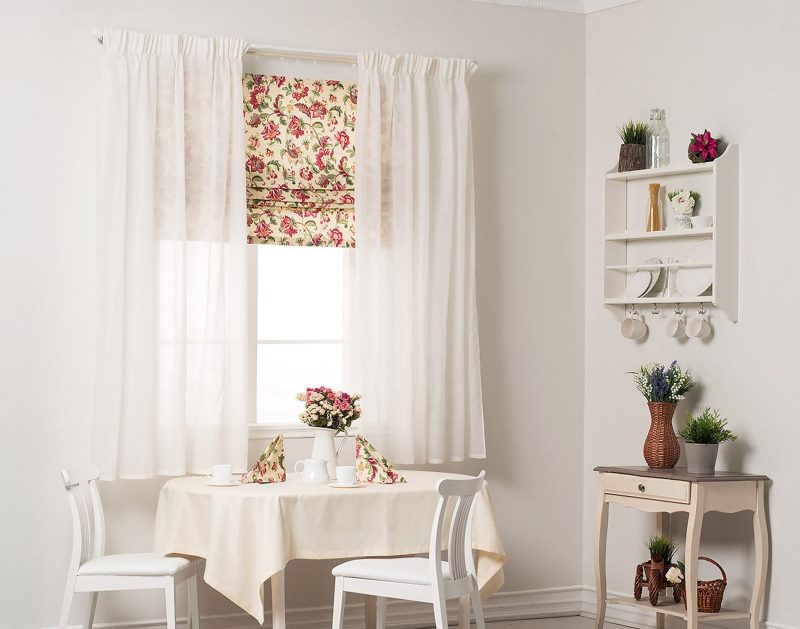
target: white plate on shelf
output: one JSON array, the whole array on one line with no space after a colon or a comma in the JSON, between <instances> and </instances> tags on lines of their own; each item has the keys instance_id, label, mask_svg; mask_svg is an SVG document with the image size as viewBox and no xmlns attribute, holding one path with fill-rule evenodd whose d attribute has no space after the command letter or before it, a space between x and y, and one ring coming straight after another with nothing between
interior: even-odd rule
<instances>
[{"instance_id":1,"label":"white plate on shelf","mask_svg":"<svg viewBox=\"0 0 800 629\"><path fill-rule=\"evenodd\" d=\"M206 486L219 487L226 487L237 486L243 484L239 481L221 482L210 480L206 482Z\"/></svg>"},{"instance_id":2,"label":"white plate on shelf","mask_svg":"<svg viewBox=\"0 0 800 629\"><path fill-rule=\"evenodd\" d=\"M663 267L655 269L650 269L651 277L651 281L648 287L639 297L643 297L656 288L664 271ZM647 258L643 263L645 265L658 265L662 264L662 260L657 257Z\"/></svg>"},{"instance_id":3,"label":"white plate on shelf","mask_svg":"<svg viewBox=\"0 0 800 629\"><path fill-rule=\"evenodd\" d=\"M653 282L652 274L650 270L641 269L629 274L625 289L625 298L636 298L640 297L648 291Z\"/></svg>"},{"instance_id":4,"label":"white plate on shelf","mask_svg":"<svg viewBox=\"0 0 800 629\"><path fill-rule=\"evenodd\" d=\"M691 268L679 268L675 277L676 287L681 297L695 297L704 293L713 284L713 267L709 266ZM713 264L714 256L714 241L710 239L701 242L691 253L685 262L689 263Z\"/></svg>"},{"instance_id":5,"label":"white plate on shelf","mask_svg":"<svg viewBox=\"0 0 800 629\"><path fill-rule=\"evenodd\" d=\"M367 483L344 484L343 483L332 482L327 484L328 486L334 488L349 489L365 487Z\"/></svg>"}]
</instances>

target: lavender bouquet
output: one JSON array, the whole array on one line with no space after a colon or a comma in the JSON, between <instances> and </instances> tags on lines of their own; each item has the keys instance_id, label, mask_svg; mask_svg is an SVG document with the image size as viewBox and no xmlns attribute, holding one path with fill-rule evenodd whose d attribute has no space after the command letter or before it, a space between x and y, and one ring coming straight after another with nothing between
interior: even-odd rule
<instances>
[{"instance_id":1,"label":"lavender bouquet","mask_svg":"<svg viewBox=\"0 0 800 629\"><path fill-rule=\"evenodd\" d=\"M659 363L649 363L641 366L638 371L632 372L636 386L648 402L664 402L673 403L683 399L686 393L692 389L695 384L688 371L684 371L678 364L677 361L673 361L668 367Z\"/></svg>"}]
</instances>

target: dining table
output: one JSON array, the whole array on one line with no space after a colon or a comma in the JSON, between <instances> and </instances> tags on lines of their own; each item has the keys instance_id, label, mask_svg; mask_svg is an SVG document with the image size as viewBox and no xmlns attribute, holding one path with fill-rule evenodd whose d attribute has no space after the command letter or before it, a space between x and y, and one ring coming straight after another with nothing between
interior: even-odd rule
<instances>
[{"instance_id":1,"label":"dining table","mask_svg":"<svg viewBox=\"0 0 800 629\"><path fill-rule=\"evenodd\" d=\"M260 484L252 483L222 487L209 485L205 476L177 477L166 482L160 492L156 517L154 545L158 552L195 556L205 559L204 580L263 625L264 621L264 584L270 580L273 629L286 629L285 570L290 560L406 556L428 553L432 521L439 497L436 486L440 479L469 478L463 475L434 471L401 470L407 482L390 484L367 483L354 488L337 488L324 484L304 484L300 475L288 474L285 482ZM503 583L503 567L506 557L497 526L488 487L486 483L474 504L472 532L477 578L483 599L497 591ZM367 600L367 626L374 625L374 601ZM469 622L468 601L462 601L460 625Z\"/></svg>"}]
</instances>

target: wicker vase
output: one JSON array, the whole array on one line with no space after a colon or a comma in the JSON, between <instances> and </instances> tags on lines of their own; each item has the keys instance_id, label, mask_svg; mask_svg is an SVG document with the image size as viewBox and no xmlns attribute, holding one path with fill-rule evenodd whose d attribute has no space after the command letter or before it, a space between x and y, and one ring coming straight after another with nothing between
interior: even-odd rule
<instances>
[{"instance_id":1,"label":"wicker vase","mask_svg":"<svg viewBox=\"0 0 800 629\"><path fill-rule=\"evenodd\" d=\"M643 449L644 458L650 468L670 469L675 467L680 455L680 447L672 425L672 419L677 404L669 402L648 402L651 418L651 425Z\"/></svg>"}]
</instances>

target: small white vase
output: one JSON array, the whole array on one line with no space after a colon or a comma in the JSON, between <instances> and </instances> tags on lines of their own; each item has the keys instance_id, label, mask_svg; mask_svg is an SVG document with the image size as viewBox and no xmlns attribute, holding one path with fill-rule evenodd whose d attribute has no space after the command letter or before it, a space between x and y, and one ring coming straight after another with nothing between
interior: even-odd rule
<instances>
[{"instance_id":1,"label":"small white vase","mask_svg":"<svg viewBox=\"0 0 800 629\"><path fill-rule=\"evenodd\" d=\"M692 227L691 216L683 214L677 212L673 212L673 221L677 229L691 229Z\"/></svg>"},{"instance_id":2,"label":"small white vase","mask_svg":"<svg viewBox=\"0 0 800 629\"><path fill-rule=\"evenodd\" d=\"M337 431L327 428L320 428L312 427L312 431L314 438L311 456L312 459L322 459L326 460L328 474L331 480L335 480L336 476L337 454L334 439Z\"/></svg>"}]
</instances>

